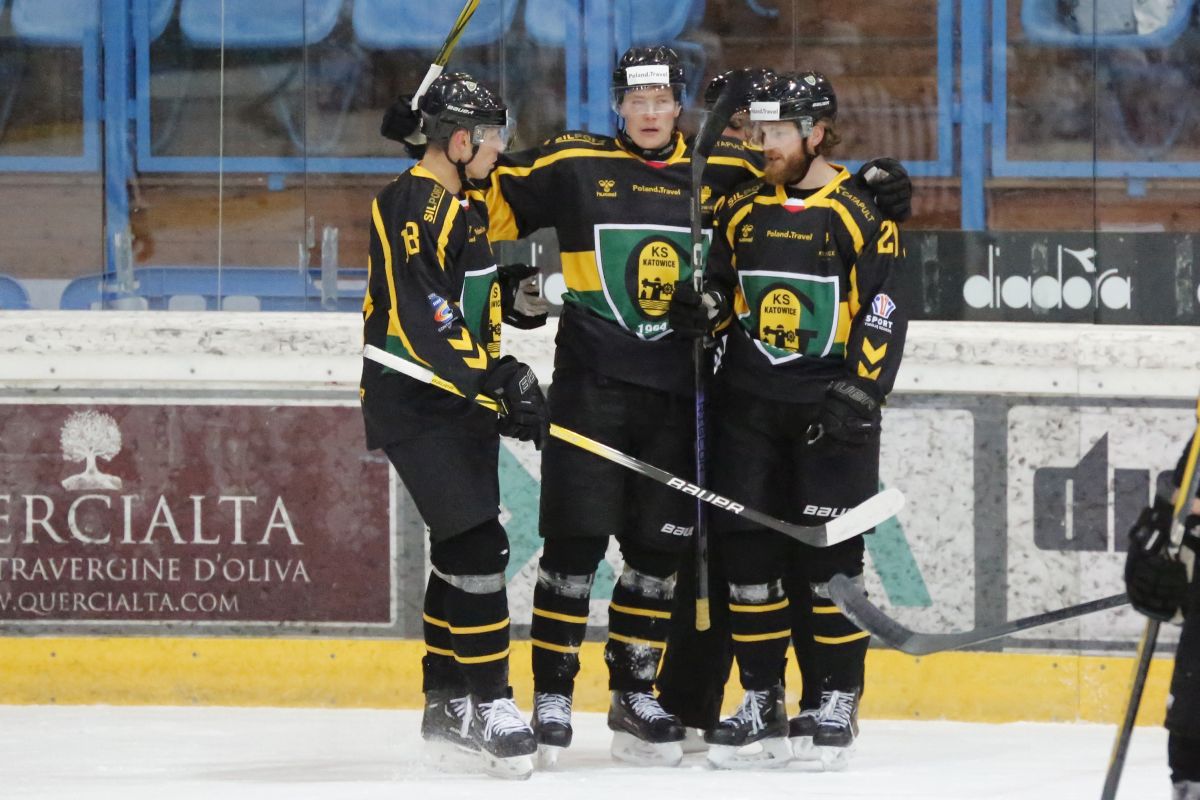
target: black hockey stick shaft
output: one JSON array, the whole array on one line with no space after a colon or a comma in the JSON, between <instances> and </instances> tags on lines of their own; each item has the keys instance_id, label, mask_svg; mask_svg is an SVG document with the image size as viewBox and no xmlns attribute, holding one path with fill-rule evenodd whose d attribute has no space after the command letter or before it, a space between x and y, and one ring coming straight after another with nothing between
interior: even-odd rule
<instances>
[{"instance_id":1,"label":"black hockey stick shaft","mask_svg":"<svg viewBox=\"0 0 1200 800\"><path fill-rule=\"evenodd\" d=\"M431 84L441 73L444 68L449 62L451 55L479 4L479 0L466 0L461 11L443 43L434 60L430 65L418 89L413 96L411 107L413 111L417 110L419 101Z\"/></svg>"},{"instance_id":2,"label":"black hockey stick shaft","mask_svg":"<svg viewBox=\"0 0 1200 800\"><path fill-rule=\"evenodd\" d=\"M1125 710L1110 757L1100 800L1114 800L1119 784L1155 646L1160 626L1159 620L1148 619L1139 643L1134 671ZM1175 535L1181 531L1184 520L1200 485L1200 469L1196 469L1200 456L1200 399L1197 403L1197 427L1193 434L1180 486L1177 493L1172 516L1170 547L1180 544Z\"/></svg>"},{"instance_id":3,"label":"black hockey stick shaft","mask_svg":"<svg viewBox=\"0 0 1200 800\"><path fill-rule=\"evenodd\" d=\"M851 538L895 515L904 506L904 495L896 489L886 489L824 525L804 526L786 522L750 508L583 435L555 424L550 424L550 435L716 507L745 518L811 546L826 547ZM431 370L370 345L365 345L363 353L364 357L413 378L459 396L464 396L453 384L435 375ZM478 403L494 411L499 409L494 401L482 395L473 399Z\"/></svg>"},{"instance_id":4,"label":"black hockey stick shaft","mask_svg":"<svg viewBox=\"0 0 1200 800\"><path fill-rule=\"evenodd\" d=\"M694 141L691 156L691 196L690 201L692 284L698 294L703 292L706 255L702 222L702 189L704 168L715 144L748 88L748 80L743 71L732 75L704 121ZM707 483L707 391L709 360L704 337L698 337L693 346L693 358L695 401L695 440L696 484L704 487ZM709 551L707 505L698 499L696 505L696 522L694 536L696 587L695 628L701 632L711 628L709 598Z\"/></svg>"},{"instance_id":5,"label":"black hockey stick shaft","mask_svg":"<svg viewBox=\"0 0 1200 800\"><path fill-rule=\"evenodd\" d=\"M1124 593L969 631L940 633L925 633L913 631L889 616L870 601L858 585L843 575L837 575L829 582L830 597L843 613L861 628L868 631L884 644L907 654L922 656L977 645L1023 631L1097 612L1126 604L1129 600Z\"/></svg>"}]
</instances>

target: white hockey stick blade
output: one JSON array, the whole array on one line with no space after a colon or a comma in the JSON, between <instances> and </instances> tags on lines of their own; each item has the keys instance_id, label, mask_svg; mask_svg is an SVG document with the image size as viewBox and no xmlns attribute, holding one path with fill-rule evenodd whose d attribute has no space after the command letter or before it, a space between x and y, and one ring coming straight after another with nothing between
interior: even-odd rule
<instances>
[{"instance_id":1,"label":"white hockey stick blade","mask_svg":"<svg viewBox=\"0 0 1200 800\"><path fill-rule=\"evenodd\" d=\"M898 514L905 504L905 498L902 492L895 488L888 488L863 502L826 524L827 536L830 544L836 544L854 537Z\"/></svg>"}]
</instances>

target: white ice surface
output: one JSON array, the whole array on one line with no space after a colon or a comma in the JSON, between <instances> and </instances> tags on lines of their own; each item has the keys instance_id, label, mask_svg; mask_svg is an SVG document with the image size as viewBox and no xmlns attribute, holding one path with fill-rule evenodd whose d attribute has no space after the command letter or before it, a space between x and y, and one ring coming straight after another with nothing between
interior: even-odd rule
<instances>
[{"instance_id":1,"label":"white ice surface","mask_svg":"<svg viewBox=\"0 0 1200 800\"><path fill-rule=\"evenodd\" d=\"M796 762L783 771L717 772L704 768L702 755L689 755L679 769L626 768L609 760L609 736L601 714L576 714L575 745L563 755L556 772L537 773L527 782L502 781L477 774L439 772L423 759L417 711L106 707L0 707L0 798L207 800L335 799L442 800L447 798L613 800L623 797L674 800L793 798L797 800L1088 800L1099 796L1114 727L1082 724L1019 724L993 725L933 722L864 721L857 754L845 773L820 773ZM1119 798L1149 800L1169 797L1164 731L1140 727L1135 733Z\"/></svg>"}]
</instances>

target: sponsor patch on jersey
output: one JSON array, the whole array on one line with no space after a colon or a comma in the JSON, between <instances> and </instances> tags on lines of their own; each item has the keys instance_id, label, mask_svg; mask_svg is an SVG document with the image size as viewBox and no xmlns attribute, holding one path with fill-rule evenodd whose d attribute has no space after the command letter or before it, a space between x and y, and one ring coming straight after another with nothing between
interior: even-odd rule
<instances>
[{"instance_id":1,"label":"sponsor patch on jersey","mask_svg":"<svg viewBox=\"0 0 1200 800\"><path fill-rule=\"evenodd\" d=\"M615 180L609 179L599 179L597 182L598 189L595 195L599 198L616 198L618 193L614 190L616 185Z\"/></svg>"},{"instance_id":2,"label":"sponsor patch on jersey","mask_svg":"<svg viewBox=\"0 0 1200 800\"><path fill-rule=\"evenodd\" d=\"M891 333L893 329L893 323L890 318L896 309L895 303L888 295L881 293L876 295L871 304L871 312L866 315L864 323L867 327L886 333Z\"/></svg>"},{"instance_id":3,"label":"sponsor patch on jersey","mask_svg":"<svg viewBox=\"0 0 1200 800\"><path fill-rule=\"evenodd\" d=\"M448 301L435 293L430 293L427 298L430 305L434 312L434 320L438 325L439 332L443 332L451 326L454 320L454 311Z\"/></svg>"}]
</instances>

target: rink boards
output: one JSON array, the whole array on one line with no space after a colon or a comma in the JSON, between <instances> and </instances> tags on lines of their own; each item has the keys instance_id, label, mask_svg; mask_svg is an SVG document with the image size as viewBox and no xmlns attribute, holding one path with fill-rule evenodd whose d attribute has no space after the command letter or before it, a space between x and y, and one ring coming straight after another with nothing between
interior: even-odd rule
<instances>
[{"instance_id":1,"label":"rink boards","mask_svg":"<svg viewBox=\"0 0 1200 800\"><path fill-rule=\"evenodd\" d=\"M6 352L0 379L0 703L131 703L397 707L419 702L420 600L425 551L420 520L384 459L364 450L356 396L361 328L356 315L284 315L0 313ZM1200 333L1194 329L1035 324L915 323L898 387L885 414L881 478L907 495L907 508L868 539L868 589L883 608L919 630L964 630L1120 592L1125 532L1192 427ZM919 658L872 650L865 715L979 720L1109 720L1118 713L1142 619L1126 609L1034 631L992 650ZM536 561L537 452L506 444L501 457L502 518L512 537L511 605L518 640L526 634ZM549 380L551 331L512 335L511 348ZM596 709L605 701L598 641L587 646L578 703ZM1170 662L1156 663L1143 721L1160 720ZM592 596L596 638L619 554L612 550ZM519 697L528 697L527 643L514 643L513 678ZM1176 631L1164 628L1164 653L1173 648Z\"/></svg>"}]
</instances>

